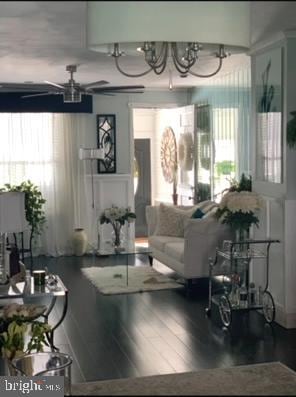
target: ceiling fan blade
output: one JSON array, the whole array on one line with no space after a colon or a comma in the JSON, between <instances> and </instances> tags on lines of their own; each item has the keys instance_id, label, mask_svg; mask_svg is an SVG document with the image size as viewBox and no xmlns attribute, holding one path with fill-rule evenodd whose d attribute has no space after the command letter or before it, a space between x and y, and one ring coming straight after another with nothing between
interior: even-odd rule
<instances>
[{"instance_id":1,"label":"ceiling fan blade","mask_svg":"<svg viewBox=\"0 0 296 397\"><path fill-rule=\"evenodd\" d=\"M97 95L113 96L115 96L115 93L108 93L110 92L106 93L102 91L103 92L94 93Z\"/></svg>"},{"instance_id":2,"label":"ceiling fan blade","mask_svg":"<svg viewBox=\"0 0 296 397\"><path fill-rule=\"evenodd\" d=\"M132 86L117 86L107 87L97 88L93 88L93 92L96 93L98 93L102 91L106 92L108 91L117 92L131 90L135 90L139 89L143 90L145 87L142 85L136 85Z\"/></svg>"},{"instance_id":3,"label":"ceiling fan blade","mask_svg":"<svg viewBox=\"0 0 296 397\"><path fill-rule=\"evenodd\" d=\"M22 99L25 98L35 97L44 96L57 94L59 93L51 92L45 92L47 93L43 93L35 94L25 95L21 97Z\"/></svg>"},{"instance_id":4,"label":"ceiling fan blade","mask_svg":"<svg viewBox=\"0 0 296 397\"><path fill-rule=\"evenodd\" d=\"M86 84L81 85L82 88L86 89L91 88L96 86L100 86L105 85L110 83L104 80L99 80L101 81L98 81Z\"/></svg>"},{"instance_id":5,"label":"ceiling fan blade","mask_svg":"<svg viewBox=\"0 0 296 397\"><path fill-rule=\"evenodd\" d=\"M48 91L48 85L44 84L23 83L6 83L2 82L4 83L0 83L0 91L3 92L23 92L27 91L31 92L38 91L36 92Z\"/></svg>"},{"instance_id":6,"label":"ceiling fan blade","mask_svg":"<svg viewBox=\"0 0 296 397\"><path fill-rule=\"evenodd\" d=\"M65 90L65 87L59 84L52 82L44 80L46 81L44 82L50 85L54 86L63 90Z\"/></svg>"}]
</instances>

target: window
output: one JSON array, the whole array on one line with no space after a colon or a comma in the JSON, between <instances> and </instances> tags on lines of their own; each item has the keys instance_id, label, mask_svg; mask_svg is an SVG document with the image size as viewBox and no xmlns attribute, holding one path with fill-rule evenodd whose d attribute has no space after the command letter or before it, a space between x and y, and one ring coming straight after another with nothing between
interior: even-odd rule
<instances>
[{"instance_id":1,"label":"window","mask_svg":"<svg viewBox=\"0 0 296 397\"><path fill-rule=\"evenodd\" d=\"M237 143L238 115L238 108L217 108L213 110L213 130L214 160L213 168L214 166L214 176L213 181L214 187L213 189L214 197L220 193L225 189L229 187L229 181L236 177L237 161L236 151Z\"/></svg>"},{"instance_id":2,"label":"window","mask_svg":"<svg viewBox=\"0 0 296 397\"><path fill-rule=\"evenodd\" d=\"M29 179L34 183L38 185L51 185L53 176L53 169L52 164L54 160L53 141L52 114L46 113L25 113L21 114L15 113L0 113L0 137L1 141L0 150L0 184L2 187L5 183L18 184L25 180Z\"/></svg>"}]
</instances>

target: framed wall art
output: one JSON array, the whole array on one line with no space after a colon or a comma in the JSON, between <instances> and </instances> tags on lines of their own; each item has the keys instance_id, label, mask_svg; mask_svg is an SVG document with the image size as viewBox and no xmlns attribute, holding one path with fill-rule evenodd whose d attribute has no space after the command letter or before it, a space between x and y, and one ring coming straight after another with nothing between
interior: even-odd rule
<instances>
[{"instance_id":1,"label":"framed wall art","mask_svg":"<svg viewBox=\"0 0 296 397\"><path fill-rule=\"evenodd\" d=\"M255 85L256 143L256 179L260 181L276 183L282 183L283 165L282 167L283 157L282 120L282 75L283 47L277 47L255 55L254 61L255 71L254 81Z\"/></svg>"},{"instance_id":2,"label":"framed wall art","mask_svg":"<svg viewBox=\"0 0 296 397\"><path fill-rule=\"evenodd\" d=\"M104 159L99 161L98 162L98 173L116 173L116 118L114 114L106 114L102 115L97 115L97 146L104 149Z\"/></svg>"}]
</instances>

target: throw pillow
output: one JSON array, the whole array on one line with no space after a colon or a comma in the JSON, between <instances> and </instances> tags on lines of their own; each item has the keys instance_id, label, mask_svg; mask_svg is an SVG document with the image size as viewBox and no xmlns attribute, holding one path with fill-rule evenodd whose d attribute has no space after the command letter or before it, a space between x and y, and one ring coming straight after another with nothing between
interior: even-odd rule
<instances>
[{"instance_id":1,"label":"throw pillow","mask_svg":"<svg viewBox=\"0 0 296 397\"><path fill-rule=\"evenodd\" d=\"M193 213L191 217L191 218L196 219L200 219L204 217L205 213L199 208L197 208Z\"/></svg>"},{"instance_id":2,"label":"throw pillow","mask_svg":"<svg viewBox=\"0 0 296 397\"><path fill-rule=\"evenodd\" d=\"M166 205L162 203L160 203L158 211L158 218L155 233L153 234L158 235L178 237L184 237L184 220L190 218L195 208L194 207L187 210L177 208L173 206Z\"/></svg>"}]
</instances>

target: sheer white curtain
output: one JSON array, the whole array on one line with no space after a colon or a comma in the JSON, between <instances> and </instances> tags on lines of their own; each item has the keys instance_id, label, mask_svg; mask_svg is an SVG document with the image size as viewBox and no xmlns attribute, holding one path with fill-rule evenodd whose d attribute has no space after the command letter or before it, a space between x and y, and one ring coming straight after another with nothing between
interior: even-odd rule
<instances>
[{"instance_id":1,"label":"sheer white curtain","mask_svg":"<svg viewBox=\"0 0 296 397\"><path fill-rule=\"evenodd\" d=\"M75 227L84 227L83 222L86 222L85 216L80 215L86 213L86 201L84 195L84 166L78 158L78 148L83 145L88 122L90 116L85 114L65 114L33 113L19 114L1 113L0 118L0 187L7 183L18 184L25 180L29 179L39 187L46 201L45 207L46 221L44 232L38 241L39 253L54 256L72 254L71 236Z\"/></svg>"}]
</instances>

